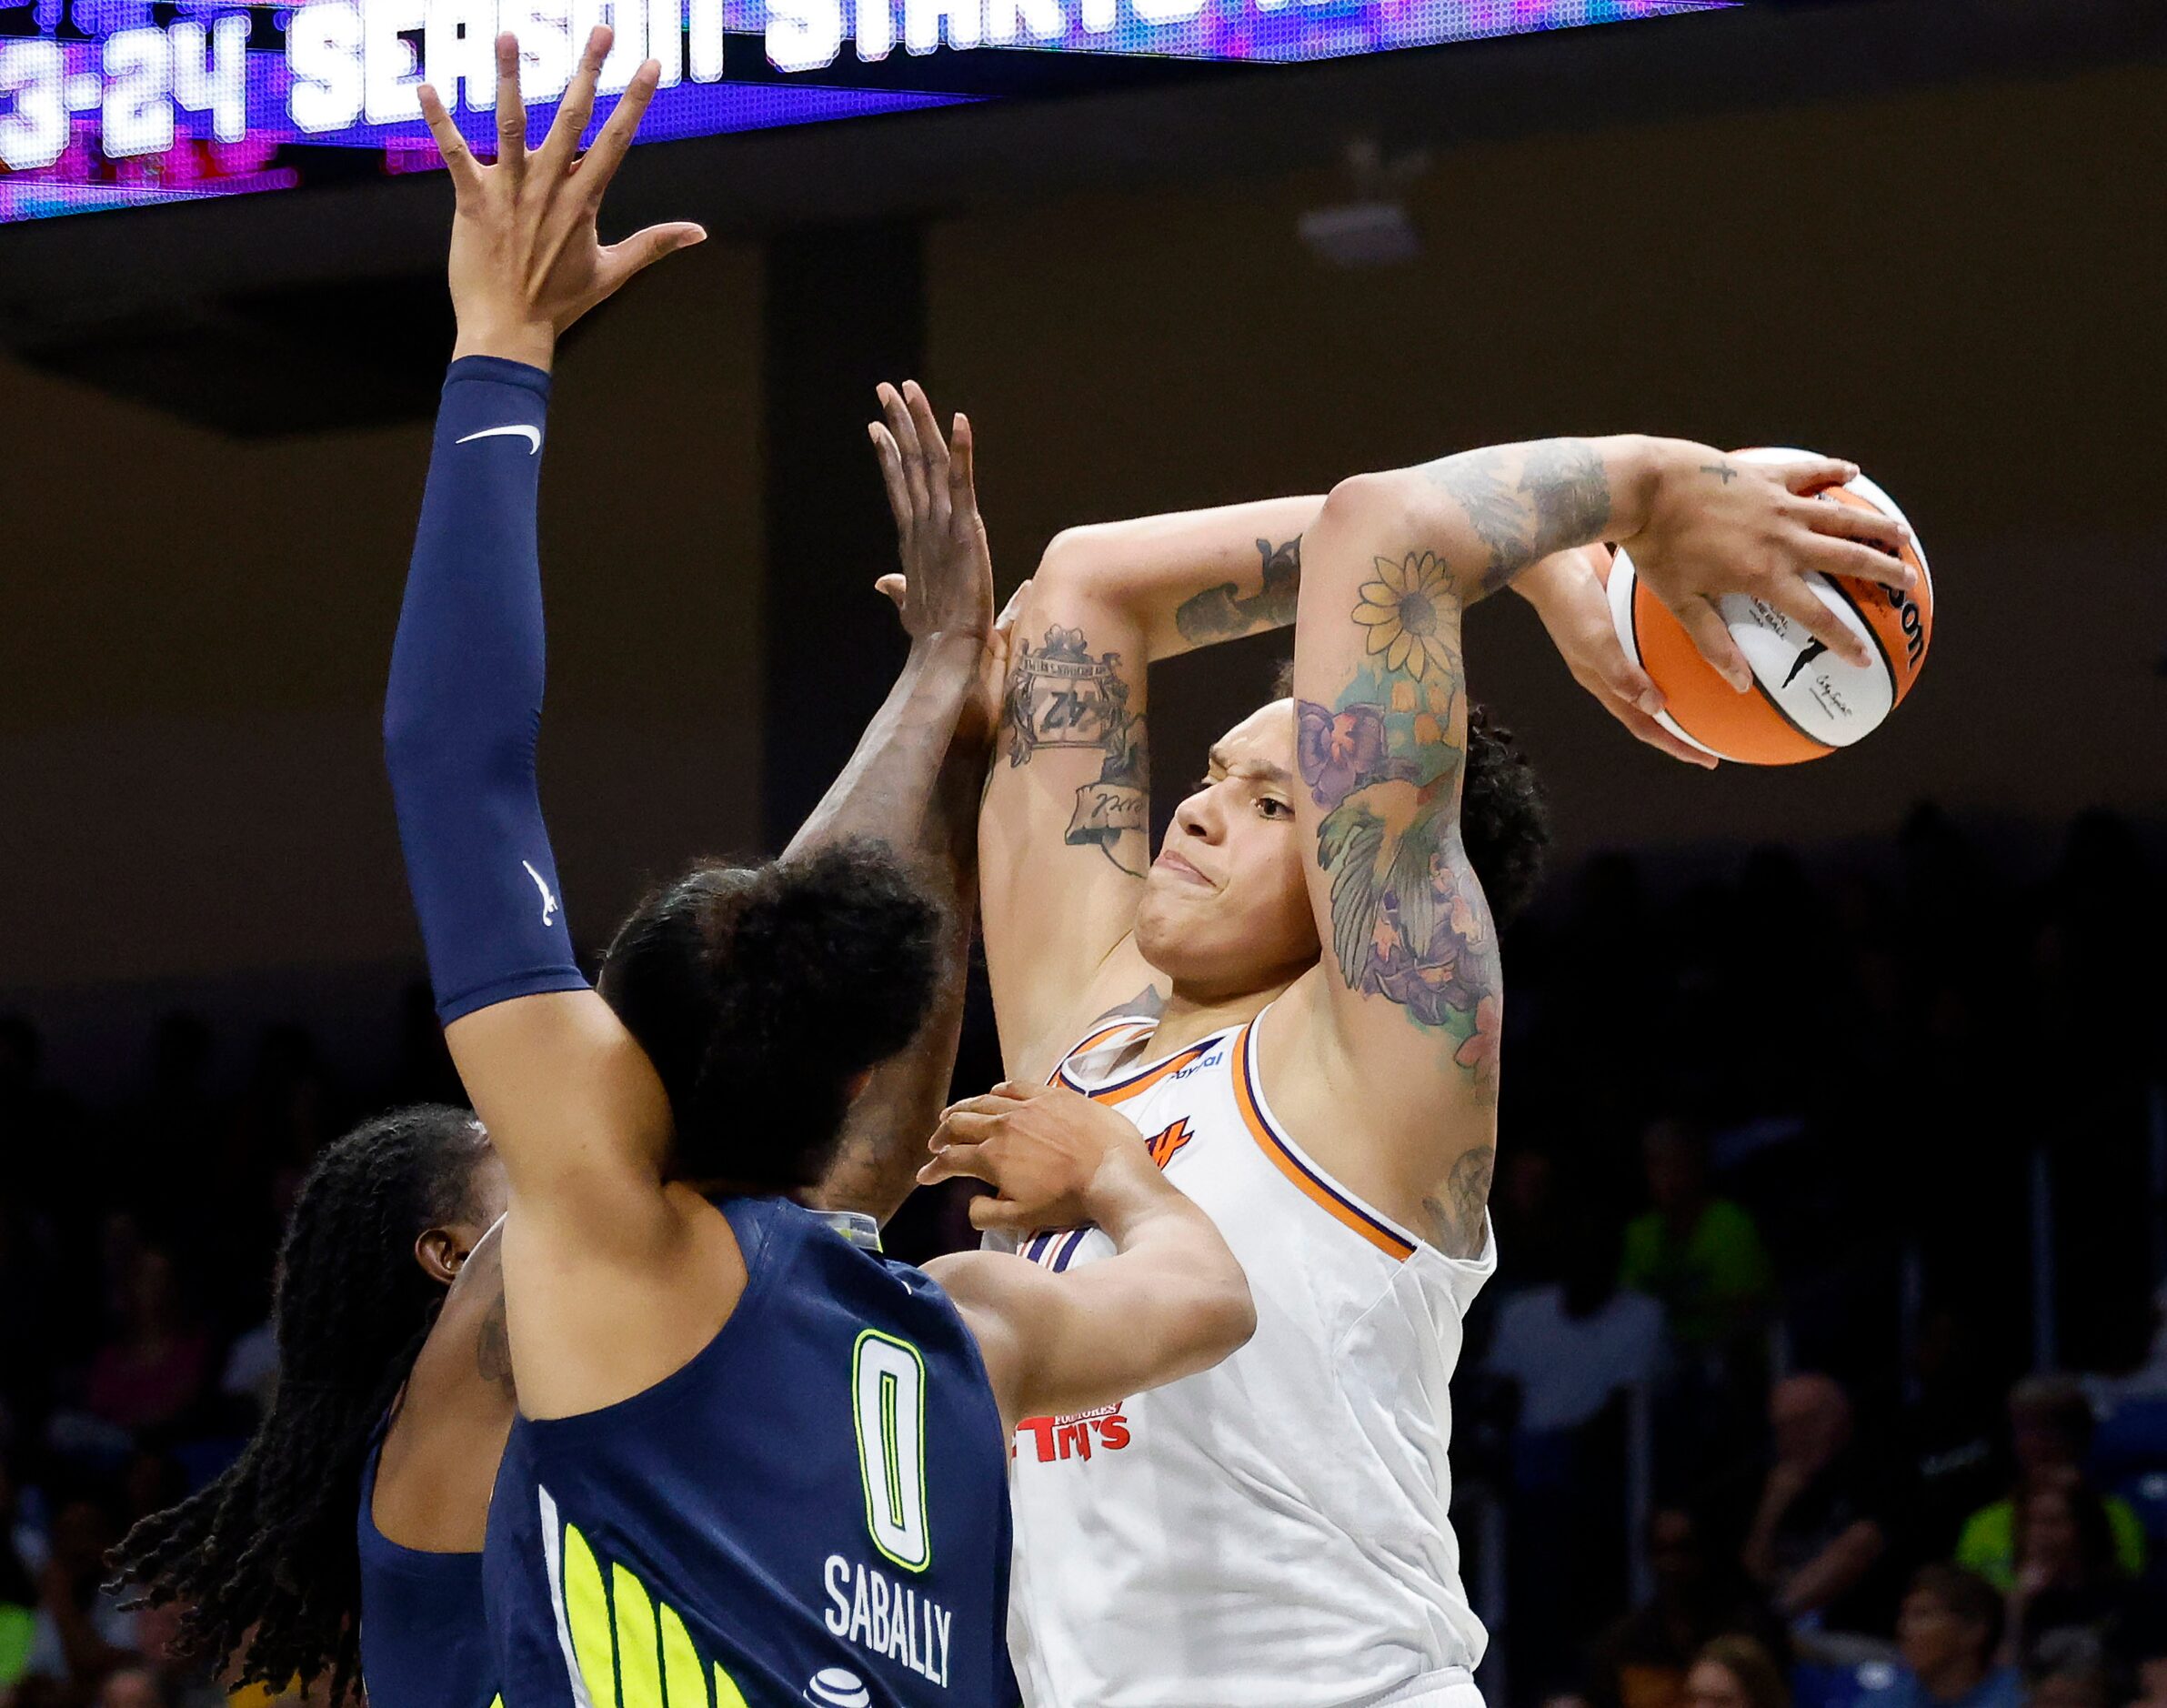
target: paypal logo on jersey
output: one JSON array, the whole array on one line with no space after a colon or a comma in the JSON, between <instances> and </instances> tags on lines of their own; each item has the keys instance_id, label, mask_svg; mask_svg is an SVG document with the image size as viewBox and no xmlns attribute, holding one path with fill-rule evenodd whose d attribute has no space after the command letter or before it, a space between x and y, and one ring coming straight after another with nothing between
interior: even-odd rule
<instances>
[{"instance_id":1,"label":"paypal logo on jersey","mask_svg":"<svg viewBox=\"0 0 2167 1708\"><path fill-rule=\"evenodd\" d=\"M1224 1050L1216 1050L1201 1060L1176 1070L1172 1077L1177 1081L1184 1080L1198 1072L1219 1066L1225 1060Z\"/></svg>"},{"instance_id":2,"label":"paypal logo on jersey","mask_svg":"<svg viewBox=\"0 0 2167 1708\"><path fill-rule=\"evenodd\" d=\"M871 1694L858 1676L842 1668L827 1668L817 1673L802 1693L804 1701L819 1708L868 1708Z\"/></svg>"}]
</instances>

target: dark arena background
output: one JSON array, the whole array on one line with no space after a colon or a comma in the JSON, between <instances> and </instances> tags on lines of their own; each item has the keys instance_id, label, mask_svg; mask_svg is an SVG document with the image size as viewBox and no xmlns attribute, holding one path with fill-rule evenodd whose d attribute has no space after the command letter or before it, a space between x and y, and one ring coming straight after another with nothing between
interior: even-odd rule
<instances>
[{"instance_id":1,"label":"dark arena background","mask_svg":"<svg viewBox=\"0 0 2167 1708\"><path fill-rule=\"evenodd\" d=\"M1859 749L1795 769L1689 770L1633 742L1573 685L1525 606L1499 598L1470 618L1470 686L1517 732L1547 784L1560 842L1538 902L1514 930L1495 1218L1500 1251L1454 1386L1455 1514L1494 1708L2167 1706L2167 7L2137 0L619 0L588 8L665 56L665 85L605 220L699 219L717 240L636 284L562 348L542 523L553 649L542 787L583 951L648 880L697 853L772 853L821 794L889 683L903 644L873 584L896 550L864 433L877 379L912 377L971 419L1001 591L1066 525L1298 491L1466 447L1557 433L1648 432L1840 451L1897 493L1933 556L1940 626L1919 691ZM450 194L413 107L416 75L487 80L492 0L37 0L0 6L0 1693L6 1708L199 1708L225 1693L165 1655L169 1613L126 1613L98 1589L103 1549L232 1458L276 1374L265 1324L277 1229L311 1156L356 1119L402 1100L460 1098L428 1004L377 743L383 685L452 323L442 275ZM1268 694L1286 638L1242 641L1153 677L1161 822L1214 735ZM2010 1693L1940 1695L1921 1568L1949 1562L2013 1602ZM941 1188L905 1208L890 1248L920 1258L968 1241L960 1198ZM982 987L966 1024L958 1095L1000 1077ZM1727 1636L1763 1645L1716 1694L1693 1658ZM2082 1534L2056 1552L2042 1490Z\"/></svg>"}]
</instances>

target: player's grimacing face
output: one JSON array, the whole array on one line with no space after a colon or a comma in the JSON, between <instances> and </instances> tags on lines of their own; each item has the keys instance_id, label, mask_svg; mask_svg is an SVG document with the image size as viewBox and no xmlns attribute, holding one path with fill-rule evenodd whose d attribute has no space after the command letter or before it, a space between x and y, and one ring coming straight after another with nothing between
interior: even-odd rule
<instances>
[{"instance_id":1,"label":"player's grimacing face","mask_svg":"<svg viewBox=\"0 0 2167 1708\"><path fill-rule=\"evenodd\" d=\"M1238 996L1287 980L1315 961L1320 949L1304 879L1302 840L1295 826L1295 719L1292 701L1279 699L1253 713L1214 745L1207 774L1178 808L1150 872L1138 919L1138 945L1148 960L1178 982L1212 995Z\"/></svg>"}]
</instances>

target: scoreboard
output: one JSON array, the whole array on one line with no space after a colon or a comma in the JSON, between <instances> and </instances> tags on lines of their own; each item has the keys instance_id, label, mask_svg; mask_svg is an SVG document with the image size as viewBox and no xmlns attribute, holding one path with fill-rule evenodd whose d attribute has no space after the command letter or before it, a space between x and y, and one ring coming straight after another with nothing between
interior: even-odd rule
<instances>
[{"instance_id":1,"label":"scoreboard","mask_svg":"<svg viewBox=\"0 0 2167 1708\"><path fill-rule=\"evenodd\" d=\"M1034 55L1142 56L1198 62L1291 62L1710 9L1731 0L306 0L295 5L236 5L228 0L0 0L0 222L426 170L436 164L414 92L429 80L478 145L493 144L494 35L511 28L522 43L522 89L538 135L568 82L576 45L598 22L613 25L617 44L603 71L602 95L621 91L644 57L662 62L662 85L642 131L642 143L1005 98L1037 85L1018 69Z\"/></svg>"}]
</instances>

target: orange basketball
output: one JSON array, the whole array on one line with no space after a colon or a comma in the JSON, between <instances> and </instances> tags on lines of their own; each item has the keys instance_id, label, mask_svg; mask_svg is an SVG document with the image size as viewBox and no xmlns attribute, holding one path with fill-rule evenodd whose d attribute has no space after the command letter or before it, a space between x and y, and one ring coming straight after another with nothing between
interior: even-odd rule
<instances>
[{"instance_id":1,"label":"orange basketball","mask_svg":"<svg viewBox=\"0 0 2167 1708\"><path fill-rule=\"evenodd\" d=\"M1900 557L1919 574L1918 588L1910 591L1849 578L1807 577L1814 591L1874 653L1873 663L1861 668L1835 655L1783 613L1748 595L1724 595L1718 606L1754 675L1755 691L1741 695L1703 658L1681 624L1638 578L1628 553L1620 548L1606 577L1613 618L1625 649L1656 683L1669 703L1659 721L1684 740L1720 759L1765 766L1816 759L1864 738L1908 696L1922 667L1931 638L1934 597L1926 558L1915 532ZM1870 507L1908 523L1898 505L1879 486L1861 475L1846 485L1821 491L1820 500ZM1734 454L1741 461L1794 461L1811 453L1759 447Z\"/></svg>"}]
</instances>

